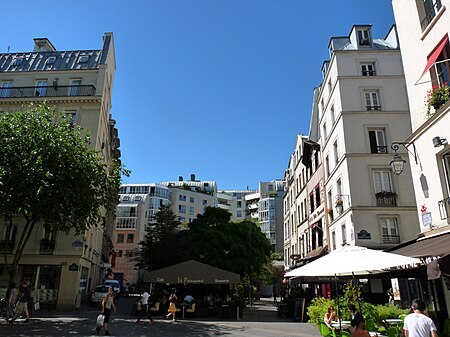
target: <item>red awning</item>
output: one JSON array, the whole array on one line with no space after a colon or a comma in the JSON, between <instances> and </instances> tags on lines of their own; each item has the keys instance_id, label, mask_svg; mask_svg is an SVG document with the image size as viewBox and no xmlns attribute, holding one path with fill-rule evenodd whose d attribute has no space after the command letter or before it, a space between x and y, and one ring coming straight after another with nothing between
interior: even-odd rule
<instances>
[{"instance_id":1,"label":"red awning","mask_svg":"<svg viewBox=\"0 0 450 337\"><path fill-rule=\"evenodd\" d=\"M426 72L430 69L433 64L434 64L441 53L446 44L448 43L449 39L448 35L446 35L442 41L441 41L430 55L428 58L428 61L426 66L422 74L419 79L423 77Z\"/></svg>"}]
</instances>

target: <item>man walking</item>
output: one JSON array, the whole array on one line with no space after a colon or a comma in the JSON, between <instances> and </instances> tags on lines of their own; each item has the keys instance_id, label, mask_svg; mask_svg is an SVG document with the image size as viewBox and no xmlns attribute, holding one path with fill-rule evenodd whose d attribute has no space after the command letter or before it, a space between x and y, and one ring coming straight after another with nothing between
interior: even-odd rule
<instances>
[{"instance_id":1,"label":"man walking","mask_svg":"<svg viewBox=\"0 0 450 337\"><path fill-rule=\"evenodd\" d=\"M150 323L153 323L153 321L152 317L149 312L148 307L148 300L150 295L149 295L147 291L143 291L145 292L141 295L140 303L141 301L141 309L138 313L138 317L136 323L139 324L141 317L142 316L146 317L150 319Z\"/></svg>"},{"instance_id":2,"label":"man walking","mask_svg":"<svg viewBox=\"0 0 450 337\"><path fill-rule=\"evenodd\" d=\"M419 299L415 299L412 303L412 308L413 312L405 317L403 329L406 337L430 337L430 333L432 337L438 337L436 327L433 321L427 316L424 313L426 306L425 302Z\"/></svg>"},{"instance_id":3,"label":"man walking","mask_svg":"<svg viewBox=\"0 0 450 337\"><path fill-rule=\"evenodd\" d=\"M29 323L28 303L30 300L30 291L27 285L27 281L22 281L21 286L18 293L19 302L16 307L16 312L14 318L12 318L9 322L9 323L13 323L17 318L17 317L23 313L25 314L26 318L25 323Z\"/></svg>"}]
</instances>

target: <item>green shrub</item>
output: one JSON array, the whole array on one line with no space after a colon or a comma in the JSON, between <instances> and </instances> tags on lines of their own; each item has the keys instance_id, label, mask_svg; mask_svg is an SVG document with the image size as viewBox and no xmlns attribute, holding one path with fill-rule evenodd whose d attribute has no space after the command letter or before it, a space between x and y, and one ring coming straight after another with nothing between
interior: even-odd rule
<instances>
[{"instance_id":1,"label":"green shrub","mask_svg":"<svg viewBox=\"0 0 450 337\"><path fill-rule=\"evenodd\" d=\"M395 306L389 305L377 305L373 307L375 307L377 318L373 317L378 325L380 325L381 324L383 319L392 318L396 318L401 314L406 314L410 311L407 309L402 309L398 306L394 305Z\"/></svg>"},{"instance_id":2,"label":"green shrub","mask_svg":"<svg viewBox=\"0 0 450 337\"><path fill-rule=\"evenodd\" d=\"M320 322L324 322L324 316L327 311L329 306L335 306L335 304L334 300L330 299L320 298L316 298L312 300L310 304L307 308L307 314L309 317L309 321L307 322L314 323L319 326Z\"/></svg>"}]
</instances>

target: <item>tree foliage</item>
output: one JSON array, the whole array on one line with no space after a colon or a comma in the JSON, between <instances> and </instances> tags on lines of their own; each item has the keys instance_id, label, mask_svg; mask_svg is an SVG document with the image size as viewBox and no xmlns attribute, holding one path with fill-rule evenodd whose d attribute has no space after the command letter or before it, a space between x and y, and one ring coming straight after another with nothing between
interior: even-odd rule
<instances>
[{"instance_id":1,"label":"tree foliage","mask_svg":"<svg viewBox=\"0 0 450 337\"><path fill-rule=\"evenodd\" d=\"M9 266L10 275L15 272L26 244L37 223L43 223L47 229L55 231L82 233L91 226L98 224L102 215L99 210L113 211L117 203L117 194L121 180L121 173L126 173L118 164L111 170L107 168L102 159L95 150L89 147L90 139L86 131L74 125L64 116L57 115L54 108L41 105L23 111L7 112L0 115L0 184L0 213L7 221L8 231L12 228L14 216L22 216L23 225L13 259ZM4 252L5 264L7 263L5 246Z\"/></svg>"},{"instance_id":2,"label":"tree foliage","mask_svg":"<svg viewBox=\"0 0 450 337\"><path fill-rule=\"evenodd\" d=\"M230 222L230 214L225 210L219 208L207 207L203 215L199 215L189 226L189 230L176 231L174 236L170 238L170 244L157 244L149 239L154 231L150 226L147 230L148 238L141 243L140 264L148 269L156 269L192 259L223 269L244 275L248 275L261 272L269 259L272 248L268 239L252 221ZM155 263L148 263L156 259L155 255L164 260L164 264L155 268Z\"/></svg>"}]
</instances>

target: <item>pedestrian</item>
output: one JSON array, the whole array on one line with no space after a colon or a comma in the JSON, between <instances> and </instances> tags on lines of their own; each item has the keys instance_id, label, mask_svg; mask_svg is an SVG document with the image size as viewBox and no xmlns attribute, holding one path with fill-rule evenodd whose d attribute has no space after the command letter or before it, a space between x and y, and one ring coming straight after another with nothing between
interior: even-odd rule
<instances>
[{"instance_id":1,"label":"pedestrian","mask_svg":"<svg viewBox=\"0 0 450 337\"><path fill-rule=\"evenodd\" d=\"M275 303L277 303L277 290L275 285L273 285L272 291L274 302Z\"/></svg>"},{"instance_id":2,"label":"pedestrian","mask_svg":"<svg viewBox=\"0 0 450 337\"><path fill-rule=\"evenodd\" d=\"M127 282L124 288L124 296L126 297L130 296L129 295L130 290L129 283Z\"/></svg>"},{"instance_id":3,"label":"pedestrian","mask_svg":"<svg viewBox=\"0 0 450 337\"><path fill-rule=\"evenodd\" d=\"M394 295L393 288L389 288L387 292L388 297L388 301L389 305L393 306L395 302L394 301Z\"/></svg>"},{"instance_id":4,"label":"pedestrian","mask_svg":"<svg viewBox=\"0 0 450 337\"><path fill-rule=\"evenodd\" d=\"M168 313L166 316L168 320L172 315L172 320L175 321L176 321L176 303L177 301L176 288L172 288L172 290L169 297L169 306Z\"/></svg>"},{"instance_id":5,"label":"pedestrian","mask_svg":"<svg viewBox=\"0 0 450 337\"><path fill-rule=\"evenodd\" d=\"M39 309L39 289L38 291L34 285L33 285L30 291L30 300L28 304L28 310L30 315L34 312Z\"/></svg>"},{"instance_id":6,"label":"pedestrian","mask_svg":"<svg viewBox=\"0 0 450 337\"><path fill-rule=\"evenodd\" d=\"M138 311L138 317L136 323L139 324L141 319L141 316L145 316L145 317L149 318L151 324L153 321L152 317L149 312L148 308L148 304L149 296L150 296L147 291L144 290L144 291L139 300L141 304L141 309L142 310Z\"/></svg>"},{"instance_id":7,"label":"pedestrian","mask_svg":"<svg viewBox=\"0 0 450 337\"><path fill-rule=\"evenodd\" d=\"M116 307L114 301L114 292L112 287L111 286L108 290L108 294L103 298L102 305L102 313L104 316L104 325L105 335L110 335L109 330L109 323L111 308L113 308L115 313L116 311ZM97 328L97 333L99 333L100 328Z\"/></svg>"},{"instance_id":8,"label":"pedestrian","mask_svg":"<svg viewBox=\"0 0 450 337\"><path fill-rule=\"evenodd\" d=\"M351 315L351 326L349 330L353 333L361 319L363 318L362 314L358 311L357 310L354 304L349 304L348 307L348 309Z\"/></svg>"},{"instance_id":9,"label":"pedestrian","mask_svg":"<svg viewBox=\"0 0 450 337\"><path fill-rule=\"evenodd\" d=\"M430 333L432 337L438 337L437 330L435 325L433 321L427 316L424 313L426 309L426 305L425 302L419 299L413 299L411 309L414 311L405 317L404 322L403 329L406 337L430 337Z\"/></svg>"},{"instance_id":10,"label":"pedestrian","mask_svg":"<svg viewBox=\"0 0 450 337\"><path fill-rule=\"evenodd\" d=\"M17 318L17 317L23 313L24 313L26 318L25 323L29 323L28 303L30 300L30 291L29 289L26 281L22 281L18 294L19 301L16 307L15 317L8 321L10 322L8 323L13 323Z\"/></svg>"},{"instance_id":11,"label":"pedestrian","mask_svg":"<svg viewBox=\"0 0 450 337\"><path fill-rule=\"evenodd\" d=\"M6 315L6 319L8 322L10 318L14 317L15 306L18 299L18 291L16 287L16 283L12 282L10 285L9 295L8 300L6 304L7 306Z\"/></svg>"}]
</instances>

